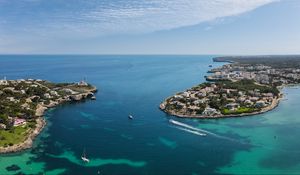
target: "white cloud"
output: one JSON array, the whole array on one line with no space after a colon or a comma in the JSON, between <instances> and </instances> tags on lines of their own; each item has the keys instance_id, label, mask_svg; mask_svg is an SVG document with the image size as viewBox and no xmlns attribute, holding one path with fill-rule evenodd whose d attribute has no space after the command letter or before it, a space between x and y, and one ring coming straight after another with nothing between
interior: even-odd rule
<instances>
[{"instance_id":1,"label":"white cloud","mask_svg":"<svg viewBox=\"0 0 300 175\"><path fill-rule=\"evenodd\" d=\"M100 1L96 0L70 0L66 1L56 0L12 0L8 1L4 0L0 0L0 10L11 9L10 12L6 10L7 14L0 15L0 21L7 21L9 26L8 30L13 30L15 32L20 32L37 34L41 36L70 37L78 36L79 37L90 37L114 34L121 34L144 33L163 30L167 30L187 26L195 25L204 22L209 21L228 16L237 15L247 12L277 0L116 0L118 1L104 0Z\"/></svg>"},{"instance_id":2,"label":"white cloud","mask_svg":"<svg viewBox=\"0 0 300 175\"><path fill-rule=\"evenodd\" d=\"M84 31L96 32L97 34L132 33L141 33L172 29L181 27L194 25L219 18L236 15L250 11L263 5L273 2L275 0L152 0L150 1L134 1L122 6L112 3L110 8L104 8L101 6L91 11L80 14L83 21L80 28ZM83 28L87 25L92 28Z\"/></svg>"}]
</instances>

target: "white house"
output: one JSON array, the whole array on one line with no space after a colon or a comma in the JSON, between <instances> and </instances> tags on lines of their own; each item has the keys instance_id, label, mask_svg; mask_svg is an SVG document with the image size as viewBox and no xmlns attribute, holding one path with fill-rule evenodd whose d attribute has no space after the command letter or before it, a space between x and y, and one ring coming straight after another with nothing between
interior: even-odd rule
<instances>
[{"instance_id":1,"label":"white house","mask_svg":"<svg viewBox=\"0 0 300 175\"><path fill-rule=\"evenodd\" d=\"M219 115L220 113L220 112L213 108L207 107L206 107L202 114L208 116Z\"/></svg>"},{"instance_id":2,"label":"white house","mask_svg":"<svg viewBox=\"0 0 300 175\"><path fill-rule=\"evenodd\" d=\"M5 79L0 80L0 85L8 85L8 80L7 82L6 77L3 78Z\"/></svg>"}]
</instances>

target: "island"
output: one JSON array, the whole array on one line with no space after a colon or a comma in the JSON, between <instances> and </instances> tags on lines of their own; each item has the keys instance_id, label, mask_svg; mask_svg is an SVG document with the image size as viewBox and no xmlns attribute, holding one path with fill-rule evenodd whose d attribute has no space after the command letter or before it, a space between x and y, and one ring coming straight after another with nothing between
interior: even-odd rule
<instances>
[{"instance_id":1,"label":"island","mask_svg":"<svg viewBox=\"0 0 300 175\"><path fill-rule=\"evenodd\" d=\"M292 55L286 56L239 56L217 57L212 59L216 62L225 62L229 63L220 67L214 68L208 71L209 75L205 76L207 81L184 91L167 98L159 105L160 109L168 114L180 117L197 118L215 118L234 117L254 115L266 112L272 110L278 105L282 95L280 89L285 86L299 84L300 80L300 56Z\"/></svg>"},{"instance_id":2,"label":"island","mask_svg":"<svg viewBox=\"0 0 300 175\"><path fill-rule=\"evenodd\" d=\"M91 99L95 99L94 93L98 90L96 87L83 81L76 83L53 83L48 81L37 79L30 79L8 80L4 79L0 80L0 153L7 153L20 151L31 147L34 139L42 130L46 123L45 119L43 117L44 112L49 108L52 108L60 104L68 102L78 101L89 98Z\"/></svg>"}]
</instances>

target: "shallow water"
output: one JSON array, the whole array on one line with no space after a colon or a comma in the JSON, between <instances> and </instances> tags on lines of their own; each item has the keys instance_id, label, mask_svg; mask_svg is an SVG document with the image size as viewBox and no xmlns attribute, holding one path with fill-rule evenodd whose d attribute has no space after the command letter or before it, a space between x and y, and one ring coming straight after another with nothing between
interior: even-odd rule
<instances>
[{"instance_id":1,"label":"shallow water","mask_svg":"<svg viewBox=\"0 0 300 175\"><path fill-rule=\"evenodd\" d=\"M285 98L275 110L261 115L239 118L218 119L212 120L180 119L168 116L158 109L158 105L164 98L204 81L204 77L209 65L218 66L223 63L212 63L211 56L0 56L0 76L5 76L9 79L28 78L36 78L45 79L56 82L74 82L85 78L91 83L98 87L97 100L62 105L46 113L48 124L46 128L35 142L34 148L20 153L0 156L0 174L13 174L21 172L27 174L37 174L43 172L47 174L189 174L280 174L284 173L291 174L300 172L300 144L298 140L300 128L299 108L300 102L300 89L292 88L284 88ZM168 121L170 118L208 132L207 136L203 137L177 128ZM80 157L84 149L91 162L86 165L81 161ZM17 165L22 169L14 172L6 170L6 166ZM128 120L128 114L134 115L134 120Z\"/></svg>"}]
</instances>

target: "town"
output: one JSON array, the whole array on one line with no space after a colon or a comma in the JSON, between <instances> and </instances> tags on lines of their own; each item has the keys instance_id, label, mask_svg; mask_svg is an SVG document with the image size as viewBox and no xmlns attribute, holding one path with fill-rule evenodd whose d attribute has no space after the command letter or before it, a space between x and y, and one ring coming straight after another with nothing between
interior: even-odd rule
<instances>
[{"instance_id":1,"label":"town","mask_svg":"<svg viewBox=\"0 0 300 175\"><path fill-rule=\"evenodd\" d=\"M45 120L40 116L43 116L45 110L56 106L65 102L75 101L79 101L87 98L94 99L96 98L94 94L97 90L95 87L83 81L76 83L54 83L38 79L30 79L8 80L4 77L0 82L0 148L1 146L0 152L5 152L18 151L9 147L16 145L17 149L22 149L22 147L28 147L31 143L27 144L27 146L19 146L28 139L31 141L42 129L45 124Z\"/></svg>"},{"instance_id":2,"label":"town","mask_svg":"<svg viewBox=\"0 0 300 175\"><path fill-rule=\"evenodd\" d=\"M273 67L260 64L256 65L247 64L234 63L230 64L224 65L222 67L213 69L208 72L213 74L205 77L209 81L216 81L225 80L236 81L244 79L254 80L256 82L263 84L274 86L279 86L291 84L296 84L300 82L300 69L282 67L276 68Z\"/></svg>"},{"instance_id":3,"label":"town","mask_svg":"<svg viewBox=\"0 0 300 175\"><path fill-rule=\"evenodd\" d=\"M269 61L273 64L263 64L258 61L254 64L252 58L247 62L240 63L226 58L226 60L220 60L230 62L230 63L217 68L214 68L208 71L209 75L205 77L208 82L206 82L170 97L163 101L160 105L160 109L169 114L181 117L212 118L228 117L249 115L253 115L269 111L277 106L282 95L278 89L283 86L297 84L300 82L300 69L288 66L279 65Z\"/></svg>"},{"instance_id":4,"label":"town","mask_svg":"<svg viewBox=\"0 0 300 175\"><path fill-rule=\"evenodd\" d=\"M160 106L161 109L170 114L182 117L189 117L212 118L258 113L272 108L277 105L280 94L276 88L260 85L255 84L252 80L240 80L235 82L227 81L223 81L212 83L204 83L187 90L179 93L165 100Z\"/></svg>"}]
</instances>

